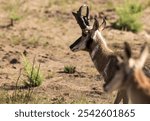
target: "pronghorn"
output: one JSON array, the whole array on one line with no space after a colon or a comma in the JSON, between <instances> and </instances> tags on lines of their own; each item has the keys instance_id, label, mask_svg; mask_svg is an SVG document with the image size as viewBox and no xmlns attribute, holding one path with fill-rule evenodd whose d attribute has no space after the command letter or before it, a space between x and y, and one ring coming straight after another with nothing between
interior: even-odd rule
<instances>
[{"instance_id":1,"label":"pronghorn","mask_svg":"<svg viewBox=\"0 0 150 121\"><path fill-rule=\"evenodd\" d=\"M110 82L105 85L104 86L104 90L108 92L112 92L114 90L122 89L126 90L129 100L130 103L137 104L150 103L150 78L146 76L143 70L144 65L149 53L148 52L148 48L145 44L141 51L140 56L136 59L132 58L131 48L130 47L128 43L125 43L125 52L126 56L124 60L118 57L119 62L118 63L117 68L118 68L116 73L115 75Z\"/></svg>"},{"instance_id":2,"label":"pronghorn","mask_svg":"<svg viewBox=\"0 0 150 121\"><path fill-rule=\"evenodd\" d=\"M106 42L101 33L104 28L105 28L106 24L106 22L104 18L103 21L101 25L100 26L96 17L93 26L90 26L89 19L89 9L87 5L87 14L84 16L81 15L83 6L81 6L77 12L78 13L73 12L73 14L82 31L82 36L77 39L70 47L71 50L75 52L81 50L89 52L89 54L95 66L99 73L100 73L103 75L104 79L105 82L109 82L115 73L116 67L117 62L118 62L116 54L108 47ZM123 90L119 90L117 94L117 96L114 102L115 103L120 103L123 98L123 103L128 103L128 99L125 91Z\"/></svg>"}]
</instances>

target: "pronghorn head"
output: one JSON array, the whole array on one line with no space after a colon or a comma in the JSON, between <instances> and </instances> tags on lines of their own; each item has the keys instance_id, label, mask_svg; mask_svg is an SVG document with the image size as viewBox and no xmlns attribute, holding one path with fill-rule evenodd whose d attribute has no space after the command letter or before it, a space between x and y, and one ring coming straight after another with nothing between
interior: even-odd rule
<instances>
[{"instance_id":1,"label":"pronghorn head","mask_svg":"<svg viewBox=\"0 0 150 121\"><path fill-rule=\"evenodd\" d=\"M95 40L95 43L98 43L96 42L98 38L98 37L102 40L100 41L104 41L104 39L101 34L99 30L103 30L105 28L106 24L106 22L104 18L103 21L101 25L99 25L98 19L95 17L93 26L90 26L89 15L89 9L87 5L87 12L85 16L82 16L82 10L83 6L81 6L77 12L78 13L74 13L73 11L73 14L82 31L82 35L70 46L70 49L75 52L81 50L87 51L91 48L90 47Z\"/></svg>"},{"instance_id":2,"label":"pronghorn head","mask_svg":"<svg viewBox=\"0 0 150 121\"><path fill-rule=\"evenodd\" d=\"M125 45L124 47L125 55L124 59L123 59L119 57L117 57L118 59L118 64L116 66L116 71L114 76L110 82L104 85L104 90L107 92L111 92L115 90L122 89L126 88L127 85L128 87L133 79L134 81L134 70L137 69L137 68L142 70L143 67L148 56L148 48L146 44L145 43L141 50L139 57L137 59L133 58L132 59L132 54L130 45L126 42L123 44Z\"/></svg>"}]
</instances>

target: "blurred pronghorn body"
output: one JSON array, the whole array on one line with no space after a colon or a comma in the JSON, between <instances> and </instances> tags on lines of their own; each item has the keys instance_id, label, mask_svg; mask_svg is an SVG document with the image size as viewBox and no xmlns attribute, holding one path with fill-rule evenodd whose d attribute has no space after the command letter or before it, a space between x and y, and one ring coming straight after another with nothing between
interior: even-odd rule
<instances>
[{"instance_id":1,"label":"blurred pronghorn body","mask_svg":"<svg viewBox=\"0 0 150 121\"><path fill-rule=\"evenodd\" d=\"M102 74L106 83L110 81L113 76L115 72L117 61L117 57L111 49L109 49L107 45L105 40L102 35L101 32L104 28L106 24L105 20L103 20L103 22L100 27L98 20L97 19L96 17L93 26L90 26L89 23L88 19L89 13L88 6L87 9L87 15L85 16L81 16L81 13L82 5L77 13L72 12L75 17L82 30L82 36L77 40L70 46L70 49L75 52L81 50L83 50L89 52L89 54L98 72ZM119 90L117 96L117 97L114 103L120 103L120 102L123 98L123 103L128 103L128 99L124 90Z\"/></svg>"},{"instance_id":2,"label":"blurred pronghorn body","mask_svg":"<svg viewBox=\"0 0 150 121\"><path fill-rule=\"evenodd\" d=\"M150 78L147 77L143 71L143 67L148 56L148 48L146 45L142 50L139 58L137 59L133 59L131 56L131 49L130 47L126 42L125 47L126 54L126 58L124 61L120 59L120 61L118 65L117 65L118 70L115 75L113 79L107 84L104 86L104 90L108 92L110 92L117 89L122 89L126 90L128 96L130 101L130 103L134 103L138 104L145 103L150 103Z\"/></svg>"}]
</instances>

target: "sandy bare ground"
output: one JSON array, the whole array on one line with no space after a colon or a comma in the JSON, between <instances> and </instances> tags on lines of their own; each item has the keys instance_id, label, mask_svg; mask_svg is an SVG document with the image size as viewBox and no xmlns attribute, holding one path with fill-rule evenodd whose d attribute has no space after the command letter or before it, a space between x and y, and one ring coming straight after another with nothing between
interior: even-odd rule
<instances>
[{"instance_id":1,"label":"sandy bare ground","mask_svg":"<svg viewBox=\"0 0 150 121\"><path fill-rule=\"evenodd\" d=\"M31 103L113 103L116 94L107 94L102 90L103 81L102 77L96 70L87 52L80 52L74 53L69 50L69 45L73 43L81 34L79 27L71 14L72 11L77 10L81 4L79 1L67 4L63 3L54 5L52 5L47 1L51 0L27 0L20 5L19 11L17 14L22 17L19 20L15 21L13 26L8 28L0 28L0 88L1 86L0 92L3 96L3 92L7 91L8 93L13 91L12 87L15 83L18 77L20 68L23 68L21 52L22 53L26 52L28 58L31 62L36 55L36 64L41 63L41 70L44 75L45 79L41 86L34 88L34 94L39 101L31 101ZM150 47L150 7L144 10L143 15L141 19L144 24L142 31L137 34L130 32L121 31L110 28L104 30L102 34L104 35L110 48L115 51L122 51L124 41L128 41L132 46L133 51L134 49L135 56L138 54L140 46L146 41L148 41ZM115 11L108 11L108 1L102 0L98 0L94 2L97 3L95 9L91 4L91 13L96 13L103 12L107 17L108 26L112 18L115 19ZM10 12L9 8L10 0L0 0L0 26L4 26L10 24ZM76 67L76 72L73 74L60 73L66 65L72 65ZM146 65L150 65L150 60L148 60ZM25 77L22 75L20 80ZM8 8L4 7L8 6ZM96 9L101 8L98 10Z\"/></svg>"}]
</instances>

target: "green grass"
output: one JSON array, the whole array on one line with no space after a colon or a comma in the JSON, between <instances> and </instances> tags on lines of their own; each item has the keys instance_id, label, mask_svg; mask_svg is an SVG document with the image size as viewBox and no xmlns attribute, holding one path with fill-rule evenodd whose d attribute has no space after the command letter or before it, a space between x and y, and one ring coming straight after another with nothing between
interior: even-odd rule
<instances>
[{"instance_id":1,"label":"green grass","mask_svg":"<svg viewBox=\"0 0 150 121\"><path fill-rule=\"evenodd\" d=\"M25 86L29 87L33 87L40 86L42 83L44 79L43 75L40 70L40 63L38 67L38 69L35 65L35 59L34 57L33 64L31 64L27 58L23 55L23 64L25 73L28 79L25 81L24 82Z\"/></svg>"},{"instance_id":2,"label":"green grass","mask_svg":"<svg viewBox=\"0 0 150 121\"><path fill-rule=\"evenodd\" d=\"M65 98L62 96L59 96L55 97L51 99L53 105L54 104L65 104L66 102L65 103Z\"/></svg>"},{"instance_id":3,"label":"green grass","mask_svg":"<svg viewBox=\"0 0 150 121\"><path fill-rule=\"evenodd\" d=\"M69 73L70 74L75 73L76 69L76 67L72 66L65 66L64 69L64 73Z\"/></svg>"},{"instance_id":4,"label":"green grass","mask_svg":"<svg viewBox=\"0 0 150 121\"><path fill-rule=\"evenodd\" d=\"M37 92L33 89L35 88L25 88L27 89L20 88L17 86L12 92L7 90L1 90L0 93L0 104L45 104L50 103L50 99L46 97L48 96L46 95L39 95L39 93L35 93Z\"/></svg>"},{"instance_id":5,"label":"green grass","mask_svg":"<svg viewBox=\"0 0 150 121\"><path fill-rule=\"evenodd\" d=\"M20 80L22 70L20 70L19 75L15 84L13 88L13 89L12 93L10 93L7 91L0 91L0 101L1 105L3 103L13 104L20 103L20 104L22 103L26 104L30 102L32 100L33 102L34 98L33 93L33 88L30 87L26 89L26 90L21 87L23 86L18 86L22 83L19 82Z\"/></svg>"},{"instance_id":6,"label":"green grass","mask_svg":"<svg viewBox=\"0 0 150 121\"><path fill-rule=\"evenodd\" d=\"M124 0L126 1L122 4L116 7L115 8L116 12L119 17L119 18L113 25L113 27L117 29L130 31L135 32L139 32L142 28L142 23L140 21L140 17L142 13L143 9L143 7L141 3L136 0L131 0L133 1L128 0Z\"/></svg>"},{"instance_id":7,"label":"green grass","mask_svg":"<svg viewBox=\"0 0 150 121\"><path fill-rule=\"evenodd\" d=\"M34 36L34 35L29 39L28 40L28 44L34 46L32 47L37 47L38 46L41 39L40 36Z\"/></svg>"},{"instance_id":8,"label":"green grass","mask_svg":"<svg viewBox=\"0 0 150 121\"><path fill-rule=\"evenodd\" d=\"M6 90L2 90L1 88L0 93L0 104L35 104L39 103L42 104L46 103L46 104L50 102L50 101L47 97L46 95L39 95L39 93L36 93L36 92L33 87L27 87L27 88L22 85L22 81L24 80L21 80L22 72L21 74L22 70L21 69L17 80L15 84L12 89L13 90L9 90L5 89L5 86L2 87Z\"/></svg>"},{"instance_id":9,"label":"green grass","mask_svg":"<svg viewBox=\"0 0 150 121\"><path fill-rule=\"evenodd\" d=\"M27 104L32 101L34 100L33 91L34 90L30 88L26 90L20 89L15 89L15 90L12 94L6 93L5 92L5 97L1 99L4 99L2 101L9 104L18 104L16 103L23 104Z\"/></svg>"},{"instance_id":10,"label":"green grass","mask_svg":"<svg viewBox=\"0 0 150 121\"><path fill-rule=\"evenodd\" d=\"M6 12L8 12L9 16L9 18L15 21L20 20L22 18L22 14L21 7L23 5L24 1L18 0L9 0L3 7Z\"/></svg>"},{"instance_id":11,"label":"green grass","mask_svg":"<svg viewBox=\"0 0 150 121\"><path fill-rule=\"evenodd\" d=\"M21 42L21 37L17 36L12 36L10 41L12 41L10 42L14 45L19 45Z\"/></svg>"}]
</instances>

